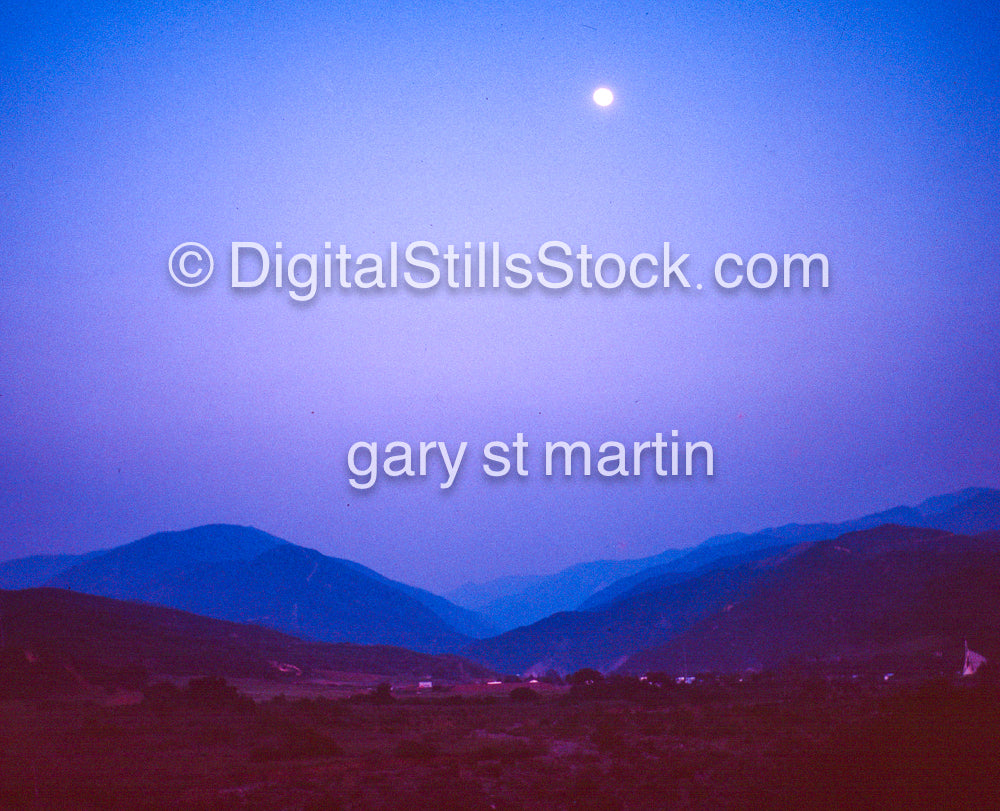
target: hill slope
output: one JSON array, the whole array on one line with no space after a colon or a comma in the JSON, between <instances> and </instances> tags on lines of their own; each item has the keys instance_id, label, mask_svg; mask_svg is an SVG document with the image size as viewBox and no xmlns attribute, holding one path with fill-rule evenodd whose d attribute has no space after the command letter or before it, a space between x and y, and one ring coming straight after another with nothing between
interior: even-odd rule
<instances>
[{"instance_id":1,"label":"hill slope","mask_svg":"<svg viewBox=\"0 0 1000 811\"><path fill-rule=\"evenodd\" d=\"M268 678L278 675L277 664L291 664L304 676L321 675L327 671L421 678L430 675L435 678L458 680L485 677L489 672L477 665L452 656L438 657L385 646L334 645L308 642L258 626L220 621L172 609L47 588L0 592L0 611L5 645L0 652L0 681L34 681L32 664L56 678L101 682L109 679L124 666L141 664L154 674L180 676L207 675Z\"/></svg>"},{"instance_id":2,"label":"hill slope","mask_svg":"<svg viewBox=\"0 0 1000 811\"><path fill-rule=\"evenodd\" d=\"M693 573L665 574L639 584L612 603L597 610L561 613L490 639L470 643L464 653L499 670L540 673L551 667L565 672L586 666L639 673L662 669L677 674L687 669L733 671L778 667L793 660L826 663L881 662L885 670L913 669L916 654L927 668L929 651L953 651L966 635L989 649L1000 637L1000 532L968 537L935 529L887 525L826 540L753 551L714 562Z\"/></svg>"},{"instance_id":3,"label":"hill slope","mask_svg":"<svg viewBox=\"0 0 1000 811\"><path fill-rule=\"evenodd\" d=\"M656 588L658 578L700 570L721 559L737 557L778 547L830 539L848 533L890 524L939 529L962 534L974 534L1000 528L1000 491L984 488L968 488L957 492L930 498L915 507L900 506L840 523L794 524L762 530L752 534L711 538L683 554L631 574L593 594L578 606L584 610L594 610L611 604L628 593Z\"/></svg>"},{"instance_id":4,"label":"hill slope","mask_svg":"<svg viewBox=\"0 0 1000 811\"><path fill-rule=\"evenodd\" d=\"M61 555L35 555L0 563L0 589L20 589L38 586L75 565L85 559L86 555L63 554ZM89 555L101 554L97 552Z\"/></svg>"},{"instance_id":5,"label":"hill slope","mask_svg":"<svg viewBox=\"0 0 1000 811\"><path fill-rule=\"evenodd\" d=\"M784 561L791 552L783 547L766 554L752 553L745 558L726 559L699 571L666 577L653 589L628 595L613 604L596 611L561 612L530 625L512 630L493 638L473 642L463 650L464 654L504 672L531 672L539 674L551 668L566 673L586 666L608 671L621 665L630 654L676 637L704 618L710 616L735 600L770 569Z\"/></svg>"},{"instance_id":6,"label":"hill slope","mask_svg":"<svg viewBox=\"0 0 1000 811\"><path fill-rule=\"evenodd\" d=\"M486 616L498 629L507 630L530 624L553 614L574 609L596 592L628 576L683 554L678 550L668 550L660 555L642 559L618 561L613 560L595 561L574 565L553 575L526 577L511 577L476 585L470 584L451 592L448 596Z\"/></svg>"},{"instance_id":7,"label":"hill slope","mask_svg":"<svg viewBox=\"0 0 1000 811\"><path fill-rule=\"evenodd\" d=\"M556 613L579 610L597 610L607 607L645 582L664 575L682 575L703 570L724 558L739 558L752 553L762 554L770 549L833 538L843 534L891 523L941 529L959 533L973 534L1000 527L1000 491L984 488L968 488L961 491L929 498L915 507L901 506L839 523L789 524L748 533L734 533L712 537L693 547L667 550L649 558L627 560L595 561L575 565L552 575L524 577L514 576L479 584L468 584L447 594L452 601L484 614L501 630L509 630L534 623ZM661 584L651 583L647 590L658 588Z\"/></svg>"},{"instance_id":8,"label":"hill slope","mask_svg":"<svg viewBox=\"0 0 1000 811\"><path fill-rule=\"evenodd\" d=\"M933 529L889 526L852 533L817 543L758 580L744 596L723 610L703 618L672 640L631 656L623 668L630 672L661 670L679 673L683 658L690 669L734 671L777 667L790 663L821 663L856 668L873 663L886 670L927 668L946 653L953 661L965 638L989 656L1000 654L1000 548L996 532L970 537Z\"/></svg>"}]
</instances>

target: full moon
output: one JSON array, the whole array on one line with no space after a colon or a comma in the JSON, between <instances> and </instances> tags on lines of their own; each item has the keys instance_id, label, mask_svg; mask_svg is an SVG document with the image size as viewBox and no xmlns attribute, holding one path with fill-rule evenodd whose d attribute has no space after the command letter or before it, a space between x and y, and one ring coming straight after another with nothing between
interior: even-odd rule
<instances>
[{"instance_id":1,"label":"full moon","mask_svg":"<svg viewBox=\"0 0 1000 811\"><path fill-rule=\"evenodd\" d=\"M593 99L596 104L602 107L607 107L613 102L614 98L612 91L605 87L600 87L595 90L593 94Z\"/></svg>"}]
</instances>

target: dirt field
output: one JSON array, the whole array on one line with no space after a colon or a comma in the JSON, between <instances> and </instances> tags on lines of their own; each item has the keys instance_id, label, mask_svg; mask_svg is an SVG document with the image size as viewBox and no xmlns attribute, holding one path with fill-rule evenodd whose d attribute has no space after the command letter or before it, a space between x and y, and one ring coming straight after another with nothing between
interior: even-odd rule
<instances>
[{"instance_id":1,"label":"dirt field","mask_svg":"<svg viewBox=\"0 0 1000 811\"><path fill-rule=\"evenodd\" d=\"M274 683L230 685L207 680L189 687L158 686L141 693L105 695L9 696L0 702L0 807L62 809L148 808L267 809L629 809L831 807L987 807L992 800L1000 704L993 688L937 683L905 687L820 682L651 688L631 682L577 689L509 685L394 694L378 704L368 690L351 697L305 697L309 686L285 687L289 697L274 696Z\"/></svg>"}]
</instances>

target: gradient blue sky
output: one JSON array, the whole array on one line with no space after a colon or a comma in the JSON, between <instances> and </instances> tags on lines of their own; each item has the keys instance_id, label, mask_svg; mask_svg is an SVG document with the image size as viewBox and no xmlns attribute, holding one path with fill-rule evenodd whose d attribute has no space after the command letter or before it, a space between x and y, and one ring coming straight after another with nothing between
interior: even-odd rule
<instances>
[{"instance_id":1,"label":"gradient blue sky","mask_svg":"<svg viewBox=\"0 0 1000 811\"><path fill-rule=\"evenodd\" d=\"M119 545L149 533L213 522L245 523L435 591L508 573L549 572L586 559L648 555L720 533L785 523L843 519L970 485L1000 486L1000 203L1000 22L996 5L759 3L336 4L281 2L248 9L241 4L51 4L45 11L4 7L0 51L0 263L0 558ZM506 252L532 252L550 238L631 256L670 241L704 290L321 291L304 306L276 289L231 290L226 277L232 241L283 242L285 254L321 252L325 241L383 254L391 241L499 241ZM540 471L544 440L646 440L671 429L715 447L714 478L548 481ZM431 480L387 480L362 493L347 485L346 450L355 440L471 443L459 481L446 493ZM717 255L801 251L830 257L830 289L722 292L710 282ZM520 433L530 441L531 476L488 482L478 469L481 444ZM171 249L193 239L216 254L216 276L200 289L181 289L166 272ZM602 83L615 90L616 104L599 110L589 96Z\"/></svg>"}]
</instances>

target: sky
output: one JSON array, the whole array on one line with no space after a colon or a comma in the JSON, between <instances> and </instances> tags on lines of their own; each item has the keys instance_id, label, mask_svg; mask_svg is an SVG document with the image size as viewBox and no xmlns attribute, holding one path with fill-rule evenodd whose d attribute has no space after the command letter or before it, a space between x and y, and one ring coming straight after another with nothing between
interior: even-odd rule
<instances>
[{"instance_id":1,"label":"sky","mask_svg":"<svg viewBox=\"0 0 1000 811\"><path fill-rule=\"evenodd\" d=\"M588 559L645 557L719 534L796 522L838 521L970 486L1000 486L1000 193L1000 11L994 4L886 3L273 3L67 4L0 10L0 342L0 558L111 547L160 531L217 523L247 524L436 592L509 574L548 573ZM534 274L528 287L448 287L444 256L438 285L360 289L339 287L337 251L347 245L349 282L364 252L389 262L390 247L423 243L464 253L499 244L501 261L522 252L549 282L563 276L538 264L540 246L555 241L593 254L688 256L669 286L583 286L577 263L571 284L550 290ZM708 442L714 451L712 475L696 456L691 475L657 476L648 451L639 476L601 476L596 469L602 442L645 443L675 431L683 442ZM436 450L424 476L380 474L367 490L350 485L349 450L357 442L376 443L382 465L390 442L469 444L451 486ZM824 254L829 281L727 288L714 278L717 258ZM333 284L298 302L288 278L277 288L277 254L331 256ZM594 450L592 475L545 475L545 442L586 441ZM183 287L169 273L175 247L198 242L214 255L213 274L199 287ZM233 286L232 245L262 245L270 267L260 286ZM524 475L486 476L483 448L525 440ZM263 263L245 248L236 261L242 283L260 276ZM615 93L608 108L591 100L601 85Z\"/></svg>"}]
</instances>

